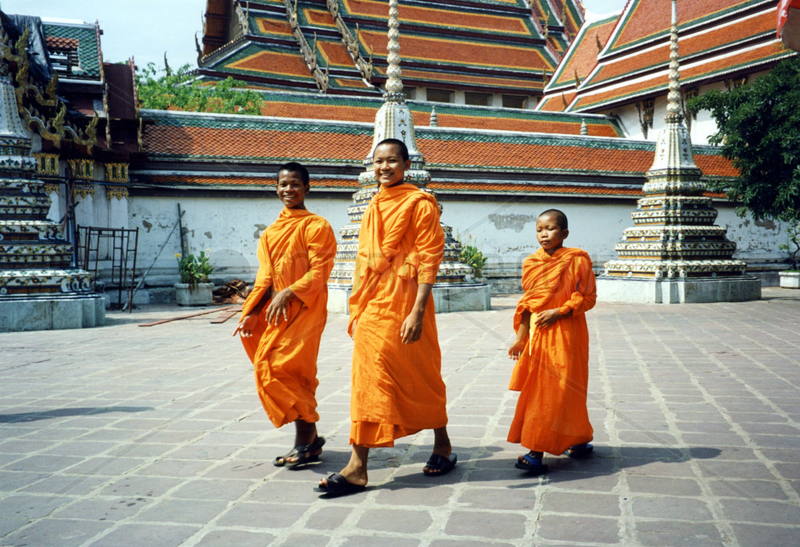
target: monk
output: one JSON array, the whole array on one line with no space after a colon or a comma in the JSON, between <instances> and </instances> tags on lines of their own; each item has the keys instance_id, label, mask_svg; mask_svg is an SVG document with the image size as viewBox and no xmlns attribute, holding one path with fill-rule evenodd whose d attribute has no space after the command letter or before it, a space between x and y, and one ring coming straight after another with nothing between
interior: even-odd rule
<instances>
[{"instance_id":1,"label":"monk","mask_svg":"<svg viewBox=\"0 0 800 547\"><path fill-rule=\"evenodd\" d=\"M548 471L543 461L544 452L557 455L565 452L572 457L585 457L592 452L593 429L588 418L587 403L589 339L585 313L596 304L595 278L590 258L584 250L563 247L563 242L569 235L567 216L562 212L551 208L537 218L537 240L542 247L524 260L522 283L525 292L516 309L514 326L517 336L508 353L512 359L517 359L509 389L521 392L508 436L508 442L523 444L530 452L518 458L514 466L536 475Z\"/></svg>"},{"instance_id":2,"label":"monk","mask_svg":"<svg viewBox=\"0 0 800 547\"><path fill-rule=\"evenodd\" d=\"M350 442L352 446L350 460L344 469L323 479L315 490L331 495L342 495L364 490L368 481L367 468L369 449L373 447L392 447L396 439L427 429L434 429L434 444L431 456L423 470L425 476L440 476L452 471L457 461L447 433L446 392L441 375L441 357L431 292L443 256L444 234L439 221L439 209L434 197L411 184L404 183L405 172L411 165L407 146L401 140L387 139L378 144L373 155L375 177L381 187L365 212L361 225L352 294L349 301L350 316L348 330L354 341L352 377Z\"/></svg>"},{"instance_id":3,"label":"monk","mask_svg":"<svg viewBox=\"0 0 800 547\"><path fill-rule=\"evenodd\" d=\"M296 469L318 460L326 439L317 434L316 423L319 419L315 394L318 385L316 364L322 333L327 319L327 281L333 268L336 245L335 234L326 220L305 210L305 197L310 192L309 173L302 165L292 162L279 168L276 193L285 206L277 220L262 233L258 247L259 269L253 290L243 305L242 318L234 334L239 333L246 352L254 365L257 390L263 407L276 428L294 421L296 433L293 451L274 459L273 465Z\"/></svg>"}]
</instances>

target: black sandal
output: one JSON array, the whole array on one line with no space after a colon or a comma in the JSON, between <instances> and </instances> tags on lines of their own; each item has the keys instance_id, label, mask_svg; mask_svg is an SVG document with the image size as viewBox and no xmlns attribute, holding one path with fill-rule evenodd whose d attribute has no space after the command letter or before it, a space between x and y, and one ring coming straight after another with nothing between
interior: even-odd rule
<instances>
[{"instance_id":1,"label":"black sandal","mask_svg":"<svg viewBox=\"0 0 800 547\"><path fill-rule=\"evenodd\" d=\"M313 462L319 461L319 455L315 452L320 451L325 442L323 437L317 436L311 444L307 444L295 446L291 452L285 455L276 457L273 461L273 465L277 467L285 467L288 469L297 469ZM288 459L297 457L297 460L289 462Z\"/></svg>"},{"instance_id":2,"label":"black sandal","mask_svg":"<svg viewBox=\"0 0 800 547\"><path fill-rule=\"evenodd\" d=\"M594 446L589 443L584 443L567 448L566 455L572 458L584 458L590 455L593 451Z\"/></svg>"},{"instance_id":3,"label":"black sandal","mask_svg":"<svg viewBox=\"0 0 800 547\"><path fill-rule=\"evenodd\" d=\"M320 484L314 488L314 491L328 495L328 497L333 497L347 495L362 492L366 489L366 485L359 485L351 483L343 476L338 473L331 473L326 479L326 484Z\"/></svg>"},{"instance_id":4,"label":"black sandal","mask_svg":"<svg viewBox=\"0 0 800 547\"><path fill-rule=\"evenodd\" d=\"M548 466L544 464L542 458L533 455L529 453L522 456L520 456L515 464L515 467L524 471L532 475L540 475L546 473L548 470Z\"/></svg>"},{"instance_id":5,"label":"black sandal","mask_svg":"<svg viewBox=\"0 0 800 547\"><path fill-rule=\"evenodd\" d=\"M457 461L457 457L455 453L451 453L448 459L440 455L432 454L423 469L423 473L425 476L432 477L442 476L447 474L455 468Z\"/></svg>"}]
</instances>

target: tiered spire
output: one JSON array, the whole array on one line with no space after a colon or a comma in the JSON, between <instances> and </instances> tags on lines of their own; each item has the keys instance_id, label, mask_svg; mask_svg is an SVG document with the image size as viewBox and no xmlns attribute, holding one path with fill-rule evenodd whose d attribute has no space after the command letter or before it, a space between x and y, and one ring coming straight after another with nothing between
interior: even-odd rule
<instances>
[{"instance_id":1,"label":"tiered spire","mask_svg":"<svg viewBox=\"0 0 800 547\"><path fill-rule=\"evenodd\" d=\"M614 246L620 259L609 261L604 265L606 275L642 278L671 278L737 276L745 274L745 262L731 259L737 245L726 238L726 229L713 225L718 213L711 204L711 198L704 196L705 185L701 180L702 173L694 161L690 136L683 122L679 75L678 34L676 0L672 0L672 12L670 74L666 127L660 132L656 145L655 161L647 174L648 181L644 186L645 197L638 202L638 209L631 214L636 227L623 230L623 241Z\"/></svg>"},{"instance_id":2,"label":"tiered spire","mask_svg":"<svg viewBox=\"0 0 800 547\"><path fill-rule=\"evenodd\" d=\"M332 284L352 285L361 218L369 203L379 190L379 184L374 177L373 160L376 147L383 140L393 138L403 141L409 150L411 168L405 172L405 182L414 184L427 192L426 186L431 180L430 173L424 169L425 161L417 147L413 117L406 103L400 68L400 40L398 0L389 0L388 39L388 78L384 95L384 103L376 114L373 143L369 154L364 163L365 171L359 175L360 190L353 194L353 204L348 209L350 224L339 230L343 242L338 247L335 264L331 277ZM459 262L461 244L452 237L452 227L442 225L446 238L444 258L438 273L437 283L463 283L472 273L472 268Z\"/></svg>"}]
</instances>

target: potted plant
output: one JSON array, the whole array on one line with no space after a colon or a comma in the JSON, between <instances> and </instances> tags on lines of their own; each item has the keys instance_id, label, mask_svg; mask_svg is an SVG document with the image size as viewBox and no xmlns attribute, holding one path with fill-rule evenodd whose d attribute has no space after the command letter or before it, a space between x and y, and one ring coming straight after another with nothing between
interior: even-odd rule
<instances>
[{"instance_id":1,"label":"potted plant","mask_svg":"<svg viewBox=\"0 0 800 547\"><path fill-rule=\"evenodd\" d=\"M179 265L180 283L175 284L177 304L182 306L205 305L213 303L213 285L209 280L209 276L214 269L209 262L210 249L205 252L201 251L199 255L189 254L183 255L179 253L175 255Z\"/></svg>"},{"instance_id":2,"label":"potted plant","mask_svg":"<svg viewBox=\"0 0 800 547\"><path fill-rule=\"evenodd\" d=\"M800 256L797 255L800 253L800 222L793 222L788 229L788 240L793 246L794 250L791 250L789 243L780 245L780 249L789 252L789 261L791 265L790 269L779 272L780 280L780 286L783 288L791 288L800 289L800 269L798 269L798 262L800 262Z\"/></svg>"}]
</instances>

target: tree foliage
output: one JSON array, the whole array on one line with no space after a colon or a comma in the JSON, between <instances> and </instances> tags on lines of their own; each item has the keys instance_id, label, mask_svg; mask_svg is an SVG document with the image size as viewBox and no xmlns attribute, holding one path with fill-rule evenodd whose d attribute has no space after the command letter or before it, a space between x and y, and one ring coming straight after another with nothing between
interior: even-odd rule
<instances>
[{"instance_id":1,"label":"tree foliage","mask_svg":"<svg viewBox=\"0 0 800 547\"><path fill-rule=\"evenodd\" d=\"M199 112L259 115L262 101L261 95L257 91L243 89L245 84L230 77L214 84L201 85L192 74L188 64L175 71L157 69L153 63L149 63L144 69L136 73L136 81L140 107L149 109L168 110L174 109Z\"/></svg>"},{"instance_id":2,"label":"tree foliage","mask_svg":"<svg viewBox=\"0 0 800 547\"><path fill-rule=\"evenodd\" d=\"M730 198L742 203L739 213L749 210L756 219L778 219L794 224L800 221L800 56L795 56L776 66L770 73L736 89L725 92L713 90L691 100L687 105L689 111L709 110L719 129L709 140L712 144L721 145L722 154L732 162L742 175L738 178L726 181L713 181L708 184L711 189L726 192Z\"/></svg>"}]
</instances>

